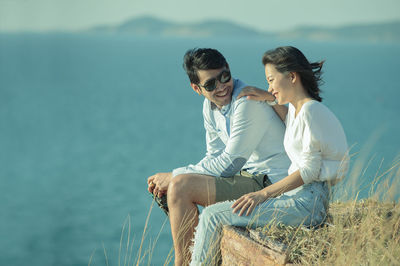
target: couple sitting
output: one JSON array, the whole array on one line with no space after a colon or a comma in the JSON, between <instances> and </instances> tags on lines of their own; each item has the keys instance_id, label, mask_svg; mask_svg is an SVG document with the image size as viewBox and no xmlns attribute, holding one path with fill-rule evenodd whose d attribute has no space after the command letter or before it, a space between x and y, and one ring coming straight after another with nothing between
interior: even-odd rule
<instances>
[{"instance_id":1,"label":"couple sitting","mask_svg":"<svg viewBox=\"0 0 400 266\"><path fill-rule=\"evenodd\" d=\"M158 173L148 178L148 190L156 197L161 198L167 196L171 229L175 252L175 265L185 265L191 260L191 265L209 264L216 263L219 257L219 233L224 225L260 227L267 225L272 221L294 226L303 225L314 226L324 222L329 200L329 185L343 177L347 170L348 162L346 137L340 123L333 113L321 103L319 85L322 63L310 63L298 49L293 47L280 47L264 54L262 59L269 88L268 92L257 88L247 86L242 81L232 78L229 66L222 54L213 49L194 49L187 52L184 58L184 67L189 77L191 86L195 92L205 97L203 108L204 126L206 130L207 154L198 164L175 169L169 173ZM203 210L199 218L197 205L210 206ZM194 237L193 253L188 251Z\"/></svg>"}]
</instances>

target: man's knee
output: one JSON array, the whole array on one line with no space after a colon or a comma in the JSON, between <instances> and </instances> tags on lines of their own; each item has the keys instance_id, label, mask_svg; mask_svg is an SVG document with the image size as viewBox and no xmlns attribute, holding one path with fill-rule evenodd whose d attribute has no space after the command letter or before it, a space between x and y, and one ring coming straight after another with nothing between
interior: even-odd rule
<instances>
[{"instance_id":1,"label":"man's knee","mask_svg":"<svg viewBox=\"0 0 400 266\"><path fill-rule=\"evenodd\" d=\"M168 202L174 203L176 200L186 196L188 189L189 184L190 186L190 180L189 182L190 176L187 174L183 174L181 175L175 176L171 181L168 187Z\"/></svg>"},{"instance_id":2,"label":"man's knee","mask_svg":"<svg viewBox=\"0 0 400 266\"><path fill-rule=\"evenodd\" d=\"M191 201L191 202L199 205L206 206L215 203L215 193L216 195L215 179L214 177L202 175L194 174L184 174L176 176L172 179L169 185L168 190L168 204L171 205L180 201Z\"/></svg>"}]
</instances>

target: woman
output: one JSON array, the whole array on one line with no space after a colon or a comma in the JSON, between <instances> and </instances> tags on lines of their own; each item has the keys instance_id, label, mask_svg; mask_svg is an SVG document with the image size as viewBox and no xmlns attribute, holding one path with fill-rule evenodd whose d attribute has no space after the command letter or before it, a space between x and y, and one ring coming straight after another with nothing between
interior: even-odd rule
<instances>
[{"instance_id":1,"label":"woman","mask_svg":"<svg viewBox=\"0 0 400 266\"><path fill-rule=\"evenodd\" d=\"M262 61L265 67L265 73L269 88L268 92L263 90L252 87L245 88L238 97L247 96L251 100L266 101L273 106L275 110L286 125L284 145L291 162L287 177L259 191L244 195L234 202L226 202L215 204L203 210L195 236L191 265L198 265L202 263L214 263L219 257L219 234L223 225L248 226L253 228L266 225L272 222L295 226L303 225L314 226L324 222L329 200L329 184L334 183L342 178L347 171L348 165L347 144L345 135L340 123L333 113L325 106L321 102L319 86L323 62L310 63L299 49L292 47L279 47L264 54ZM283 105L288 103L288 108Z\"/></svg>"}]
</instances>

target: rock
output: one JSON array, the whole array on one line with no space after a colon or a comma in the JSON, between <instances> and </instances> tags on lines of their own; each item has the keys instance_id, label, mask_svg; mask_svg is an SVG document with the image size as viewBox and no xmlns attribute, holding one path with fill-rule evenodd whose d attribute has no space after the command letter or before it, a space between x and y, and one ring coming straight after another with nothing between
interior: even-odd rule
<instances>
[{"instance_id":1,"label":"rock","mask_svg":"<svg viewBox=\"0 0 400 266\"><path fill-rule=\"evenodd\" d=\"M271 240L267 240L259 239L259 240L265 242L262 244L250 237L250 232L243 228L228 226L224 226L221 242L221 247L222 265L228 266L237 265L286 265L288 258L285 246L279 243L277 243ZM251 235L255 235L255 238L260 237L254 230Z\"/></svg>"}]
</instances>

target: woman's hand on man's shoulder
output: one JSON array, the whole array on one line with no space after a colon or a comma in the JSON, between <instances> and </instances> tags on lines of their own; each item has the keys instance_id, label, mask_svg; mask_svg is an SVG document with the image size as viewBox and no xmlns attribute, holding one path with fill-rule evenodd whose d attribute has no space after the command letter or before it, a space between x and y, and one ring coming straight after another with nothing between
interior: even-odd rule
<instances>
[{"instance_id":1,"label":"woman's hand on man's shoulder","mask_svg":"<svg viewBox=\"0 0 400 266\"><path fill-rule=\"evenodd\" d=\"M247 97L247 99L258 101L274 101L275 99L275 97L267 91L256 87L251 86L247 86L243 88L237 97L237 99L244 97Z\"/></svg>"}]
</instances>

